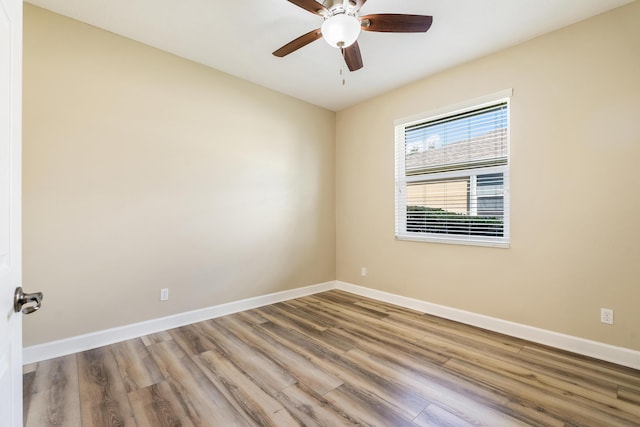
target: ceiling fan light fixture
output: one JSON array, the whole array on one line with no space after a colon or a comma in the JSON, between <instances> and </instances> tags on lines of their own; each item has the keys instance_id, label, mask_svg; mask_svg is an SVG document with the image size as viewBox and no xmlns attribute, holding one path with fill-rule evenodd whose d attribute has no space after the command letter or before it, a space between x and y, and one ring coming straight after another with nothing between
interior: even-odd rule
<instances>
[{"instance_id":1,"label":"ceiling fan light fixture","mask_svg":"<svg viewBox=\"0 0 640 427\"><path fill-rule=\"evenodd\" d=\"M321 29L322 35L325 41L331 46L337 48L345 48L353 44L357 39L361 30L361 25L359 20L354 16L348 15L344 13L340 13L329 17L323 22Z\"/></svg>"}]
</instances>

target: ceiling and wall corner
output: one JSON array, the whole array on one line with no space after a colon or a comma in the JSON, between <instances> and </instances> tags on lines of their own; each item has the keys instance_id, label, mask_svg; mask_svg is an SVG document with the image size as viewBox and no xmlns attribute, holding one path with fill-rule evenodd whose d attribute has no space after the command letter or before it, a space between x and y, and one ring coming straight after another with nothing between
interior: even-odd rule
<instances>
[{"instance_id":1,"label":"ceiling and wall corner","mask_svg":"<svg viewBox=\"0 0 640 427\"><path fill-rule=\"evenodd\" d=\"M451 1L370 0L362 7L361 13L400 13L430 15L434 17L432 28L425 34L399 34L363 32L358 39L365 68L347 75L345 87L339 74L342 62L340 54L320 39L285 58L276 58L271 53L294 38L321 26L322 19L285 0L244 0L222 1L188 0L176 3L166 0L139 0L134 2L123 0L28 0L33 4L208 66L322 107L337 111L406 84L571 24L628 3L633 0L464 0Z\"/></svg>"}]
</instances>

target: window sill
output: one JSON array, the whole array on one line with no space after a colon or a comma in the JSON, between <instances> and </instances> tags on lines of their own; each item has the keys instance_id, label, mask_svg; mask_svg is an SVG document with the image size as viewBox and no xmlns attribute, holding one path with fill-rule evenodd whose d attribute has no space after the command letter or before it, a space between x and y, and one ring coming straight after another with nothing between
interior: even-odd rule
<instances>
[{"instance_id":1,"label":"window sill","mask_svg":"<svg viewBox=\"0 0 640 427\"><path fill-rule=\"evenodd\" d=\"M408 234L397 235L395 236L396 240L403 241L412 241L432 243L437 243L452 244L472 246L490 247L508 249L510 246L510 242L502 240L473 240L466 238L457 238L450 236L442 237L420 234L414 234L406 233Z\"/></svg>"}]
</instances>

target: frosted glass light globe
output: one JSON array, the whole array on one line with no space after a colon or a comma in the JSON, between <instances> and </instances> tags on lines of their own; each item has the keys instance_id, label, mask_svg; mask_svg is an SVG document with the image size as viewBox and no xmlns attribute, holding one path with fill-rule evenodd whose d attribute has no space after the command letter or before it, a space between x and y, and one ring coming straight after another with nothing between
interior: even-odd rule
<instances>
[{"instance_id":1,"label":"frosted glass light globe","mask_svg":"<svg viewBox=\"0 0 640 427\"><path fill-rule=\"evenodd\" d=\"M344 14L337 14L326 19L323 23L321 29L322 35L326 42L333 47L338 48L345 48L353 44L357 39L361 30L361 26L359 21L356 17Z\"/></svg>"}]
</instances>

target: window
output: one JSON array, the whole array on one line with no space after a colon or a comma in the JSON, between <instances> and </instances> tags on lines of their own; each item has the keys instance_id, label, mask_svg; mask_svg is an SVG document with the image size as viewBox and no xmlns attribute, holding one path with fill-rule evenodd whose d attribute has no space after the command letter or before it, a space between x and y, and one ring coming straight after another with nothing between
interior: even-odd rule
<instances>
[{"instance_id":1,"label":"window","mask_svg":"<svg viewBox=\"0 0 640 427\"><path fill-rule=\"evenodd\" d=\"M396 238L406 240L418 240L509 247L509 99L511 90L438 112L396 122Z\"/></svg>"}]
</instances>

